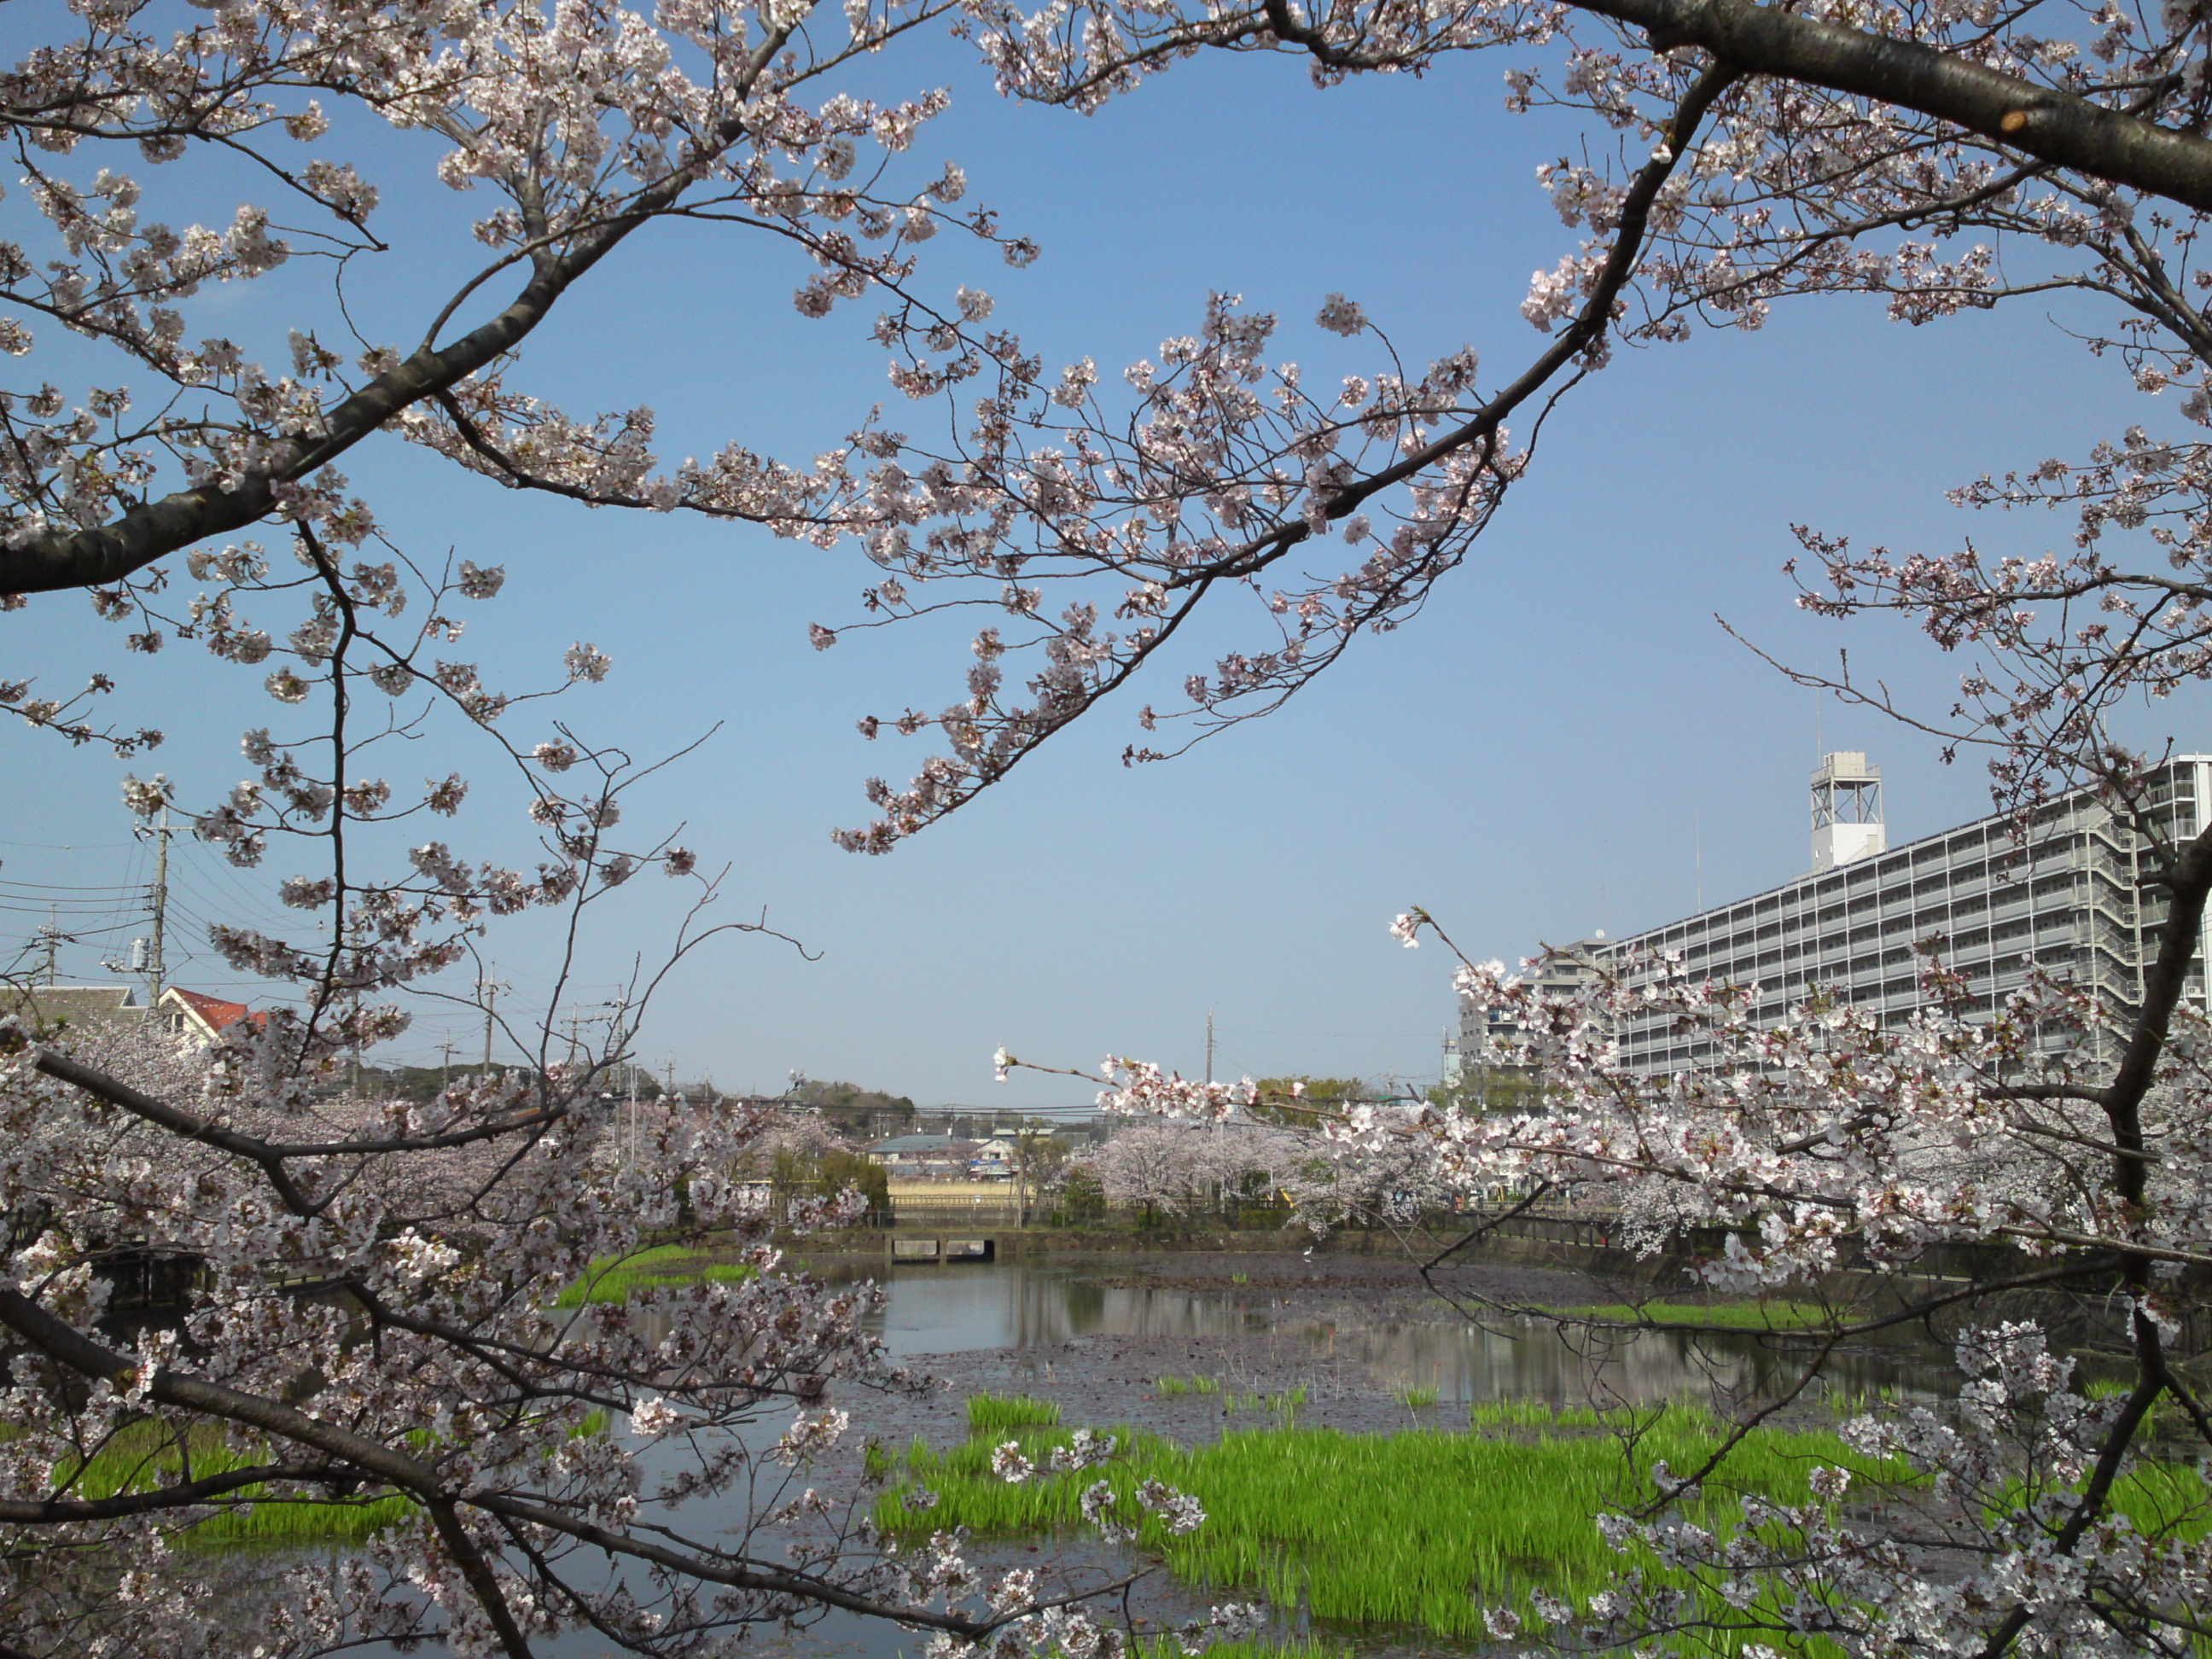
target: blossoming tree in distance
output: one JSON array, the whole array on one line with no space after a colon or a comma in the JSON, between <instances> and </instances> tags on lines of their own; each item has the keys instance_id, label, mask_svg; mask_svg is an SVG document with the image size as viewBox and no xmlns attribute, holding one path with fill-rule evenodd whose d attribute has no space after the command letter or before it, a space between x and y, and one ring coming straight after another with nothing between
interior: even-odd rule
<instances>
[{"instance_id":1,"label":"blossoming tree in distance","mask_svg":"<svg viewBox=\"0 0 2212 1659\"><path fill-rule=\"evenodd\" d=\"M2212 205L2206 21L2199 9L1581 0L1580 4L236 0L205 9L102 0L13 21L29 41L0 89L21 183L0 244L0 346L29 371L0 396L0 595L83 588L126 649L184 642L264 677L273 718L246 736L251 776L223 800L179 800L165 779L133 785L243 867L280 848L299 930L216 927L225 957L295 993L206 1053L106 1052L18 1020L0 1062L8 1436L0 1441L0 1644L37 1659L69 1652L311 1654L379 1637L521 1656L554 1632L644 1653L711 1651L748 1624L840 1608L935 1629L945 1641L1077 1654L1114 1644L1091 1618L1017 1573L994 1584L949 1540L890 1556L797 1484L842 1419L820 1405L831 1381L908 1386L860 1330L865 1297L786 1274L728 1177L761 1128L744 1111L659 1112L612 1135L599 1085L635 1030L647 981L592 1054L511 1030L536 1063L510 1080L472 1077L427 1105L338 1102L330 1085L347 1060L400 1029L395 997L461 976L478 930L527 910L582 919L648 869L710 892L690 852L620 828L623 792L646 769L566 730L524 732L527 700L442 653L503 572L465 557L447 567L396 544L343 470L356 447L410 445L453 471L454 489L506 487L618 510L741 520L818 548L856 542L875 568L860 626L979 601L996 608L959 697L939 713L869 718L942 744L904 787L872 786L879 816L840 838L882 852L1006 775L1034 746L1131 680L1201 606L1247 608L1256 632L1141 715L1131 761L1277 705L1364 634L1419 609L1531 464L1544 414L1623 345L1683 340L1703 326L1754 326L1781 300L1833 292L1881 295L1903 320L2069 289L2107 307L2091 343L2161 398L2080 463L2053 461L1966 492L2078 515L2063 556L1985 567L1972 556L1895 561L1805 532L1821 610L1893 606L1991 665L1969 678L1960 740L1991 741L2008 799L2029 812L2054 783L2091 782L2153 842L2167 922L2140 1018L2054 1056L2029 1036L2102 1018L2059 984L2036 981L1994 1021L1942 1013L1890 1030L1819 1000L1777 1033L1753 1032L1747 990L1603 982L1567 1004L1468 969L1519 1006L1549 1093L1509 1123L1444 1109L1329 1116L1328 1143L1363 1190L1358 1160L1389 1158L1378 1191L1613 1181L1644 1213L1729 1224L1722 1282L1768 1285L1818 1271L1845 1237L1901 1270L1930 1244L1962 1237L2012 1249L2015 1265L1944 1295L1975 1306L1993 1288L2093 1285L2125 1308L2132 1368L2122 1392L2091 1399L2019 1322L1968 1337L1960 1408L1858 1431L1867 1444L1942 1468L1936 1520L1855 1528L1832 1503L1721 1546L1663 1512L1621 1519L1715 1583L1748 1635L1856 1651L2181 1651L2198 1638L2203 1558L2116 1501L2148 1424L2212 1440L2200 1395L2169 1356L2176 1280L2208 1263L2199 1024L2180 1004L2212 847L2160 834L2138 758L2106 729L2116 702L2203 678L2211 409L2197 216ZM991 325L992 297L930 285L921 246L941 230L1028 263L957 168L915 176L901 158L943 97L857 92L913 37L949 30L981 52L1006 95L1088 110L1200 52L1273 52L1306 59L1323 84L1487 52L1508 65L1516 109L1545 106L1584 121L1581 161L1547 162L1543 179L1577 245L1523 306L1541 337L1520 361L1406 365L1352 299L1330 296L1320 328L1372 348L1372 367L1330 388L1269 357L1273 317L1218 295L1196 331L1121 378L1085 360L1053 369ZM812 261L798 309L830 315L842 301L878 307L893 380L956 410L924 441L877 416L801 466L731 445L702 460L665 464L650 410L577 415L529 381L532 339L631 241L672 222L763 236ZM336 1568L286 1567L249 1632L175 1565L179 1536L246 1503L398 1501L403 1518ZM469 780L393 787L377 757L434 715L474 727L522 780L546 854L532 869L464 856L416 823L459 810ZM471 271L448 249L392 292L444 280L401 336L354 332L345 284L393 257L379 222L383 168L426 167L482 204ZM667 1226L727 1227L757 1271L562 1310L577 1274ZM1606 1038L1628 998L1711 1025L1731 1062L1692 1079L1633 1079ZM137 755L159 732L102 714L104 671L81 690L0 681L0 702L36 727ZM1587 1610L1587 1638L1686 1631L1689 1603L1631 1582ZM118 1257L188 1270L182 1317L134 1323L112 1316ZM1126 1097L1164 1109L1218 1110L1230 1096L1137 1071ZM237 295L288 351L266 362L217 329ZM744 1526L686 1528L685 1506L743 1494ZM731 1431L772 1407L796 1413L766 1449ZM208 191L252 198L212 225L191 222ZM578 644L569 684L604 676L603 653ZM1198 1522L1164 1489L1144 1499L1178 1528ZM1095 1492L1085 1510L1109 1534L1128 1520Z\"/></svg>"}]
</instances>

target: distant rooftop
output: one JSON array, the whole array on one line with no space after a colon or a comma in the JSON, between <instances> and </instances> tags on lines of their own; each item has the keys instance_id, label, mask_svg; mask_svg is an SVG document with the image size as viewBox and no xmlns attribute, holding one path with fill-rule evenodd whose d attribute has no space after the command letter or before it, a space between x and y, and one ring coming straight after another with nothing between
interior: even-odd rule
<instances>
[{"instance_id":1,"label":"distant rooftop","mask_svg":"<svg viewBox=\"0 0 2212 1659\"><path fill-rule=\"evenodd\" d=\"M218 1033L251 1013L247 1005L217 998L173 986L164 992L162 1004L179 1004L212 1033Z\"/></svg>"},{"instance_id":2,"label":"distant rooftop","mask_svg":"<svg viewBox=\"0 0 2212 1659\"><path fill-rule=\"evenodd\" d=\"M896 1156L934 1153L964 1156L975 1151L979 1142L939 1133L914 1133L894 1138L873 1144L866 1148L868 1152Z\"/></svg>"},{"instance_id":3,"label":"distant rooftop","mask_svg":"<svg viewBox=\"0 0 2212 1659\"><path fill-rule=\"evenodd\" d=\"M0 1014L17 1014L39 1025L81 1024L88 1022L142 1018L146 1011L136 1000L136 988L129 984L58 985L0 986Z\"/></svg>"}]
</instances>

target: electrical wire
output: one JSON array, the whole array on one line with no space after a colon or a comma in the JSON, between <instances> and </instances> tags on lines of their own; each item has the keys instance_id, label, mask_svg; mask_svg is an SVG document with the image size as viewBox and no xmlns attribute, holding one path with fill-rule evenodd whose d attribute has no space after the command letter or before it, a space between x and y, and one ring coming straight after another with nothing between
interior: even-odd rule
<instances>
[{"instance_id":1,"label":"electrical wire","mask_svg":"<svg viewBox=\"0 0 2212 1659\"><path fill-rule=\"evenodd\" d=\"M0 878L0 887L21 887L44 894L128 894L131 886L126 883L103 883L97 884L51 883L51 880L5 880Z\"/></svg>"},{"instance_id":2,"label":"electrical wire","mask_svg":"<svg viewBox=\"0 0 2212 1659\"><path fill-rule=\"evenodd\" d=\"M228 899L213 893L173 866L171 875L170 902L173 908L179 905L180 894L204 910L222 915L266 931L278 924L270 915L254 908L242 908Z\"/></svg>"}]
</instances>

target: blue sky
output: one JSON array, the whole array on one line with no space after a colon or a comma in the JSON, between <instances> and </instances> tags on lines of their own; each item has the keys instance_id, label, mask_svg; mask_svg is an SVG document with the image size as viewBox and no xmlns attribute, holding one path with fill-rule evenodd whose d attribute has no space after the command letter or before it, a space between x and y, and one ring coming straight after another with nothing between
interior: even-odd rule
<instances>
[{"instance_id":1,"label":"blue sky","mask_svg":"<svg viewBox=\"0 0 2212 1659\"><path fill-rule=\"evenodd\" d=\"M1837 647L1923 707L1944 707L1960 665L1898 628L1804 618L1779 572L1796 521L1900 548L2035 551L2065 543L2067 520L1960 514L1942 493L1983 471L2077 453L2146 413L2114 364L2096 364L2036 308L1909 329L1844 300L1781 310L1765 331L1626 355L1569 400L1497 525L1415 624L1371 641L1283 711L1162 767L1120 767L1145 690L1099 711L967 810L884 860L837 853L828 831L866 820L865 777L904 777L922 750L862 744L859 715L948 702L966 659L960 635L926 626L851 635L829 653L807 648L806 624L850 620L870 567L741 529L599 514L507 494L381 442L346 466L410 549L508 565L507 595L474 613L472 649L508 683L544 676L574 639L610 652L615 672L562 708L591 736L652 753L721 727L632 810L730 867L722 908L801 937L817 960L759 939L718 943L693 961L655 1007L640 1054L732 1086L775 1086L793 1067L939 1101L1037 1106L1084 1098L1066 1079L990 1083L994 1046L1049 1064L1091 1064L1109 1049L1197 1069L1211 1008L1222 1073L1433 1073L1453 1005L1438 951L1403 951L1384 933L1396 910L1426 906L1473 951L1510 957L1602 927L1622 933L1681 914L1708 902L1786 880L1806 865L1805 780L1820 746L1866 749L1885 768L1893 842L1979 814L1987 799L1978 770L1939 767L1929 740L1793 689L1719 631L1717 611L1786 658L1832 662ZM1183 67L1093 117L1007 106L950 46L868 64L872 91L951 85L955 106L915 145L917 179L951 158L1044 258L1016 273L943 236L925 249L925 284L979 283L1051 363L1090 355L1109 373L1196 325L1209 290L1235 291L1285 317L1282 355L1351 368L1359 352L1310 326L1324 294L1352 294L1413 359L1472 343L1492 383L1541 343L1516 311L1530 274L1574 246L1534 184L1535 164L1580 142L1557 117L1507 117L1498 57L1317 93L1290 61L1216 58ZM810 324L788 302L805 270L784 249L721 227L666 227L628 246L532 342L526 383L574 410L654 404L668 457L730 441L803 460L889 393L864 301ZM72 886L142 882L109 757L0 728L0 775L11 780L0 880ZM274 712L246 676L184 649L130 665L112 712L173 733L152 762L203 801L242 775L235 736ZM383 226L399 252L350 290L374 331L412 340L443 277L463 268L459 202L427 179L427 150L386 140ZM7 669L67 683L114 652L81 595L59 595L1 620ZM605 998L634 953L653 955L673 918L659 884L592 942L575 1003ZM270 914L263 874L229 872L198 848L179 857L192 915ZM222 297L224 327L274 359L292 317L278 283ZM487 942L503 980L542 992L545 939L525 927ZM459 832L520 848L513 802L488 789ZM2152 731L2201 747L2201 702L2165 704ZM451 1025L427 1013L398 1053L431 1058ZM203 952L181 982L236 987ZM12 946L40 918L9 910L0 943ZM420 771L471 763L427 742ZM90 945L64 951L70 974L95 972Z\"/></svg>"}]
</instances>

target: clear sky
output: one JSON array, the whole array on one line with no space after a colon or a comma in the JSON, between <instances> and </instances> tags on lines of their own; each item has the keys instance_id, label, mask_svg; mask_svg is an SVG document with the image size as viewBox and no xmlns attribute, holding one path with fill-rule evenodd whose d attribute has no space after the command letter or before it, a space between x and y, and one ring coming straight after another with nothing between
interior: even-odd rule
<instances>
[{"instance_id":1,"label":"clear sky","mask_svg":"<svg viewBox=\"0 0 2212 1659\"><path fill-rule=\"evenodd\" d=\"M1820 747L1865 749L1884 767L1893 842L1985 811L1979 770L1938 766L1931 741L1795 690L1720 632L1715 612L1790 659L1852 664L1939 711L1960 666L1899 629L1803 618L1780 571L1796 521L1902 549L1947 550L1968 533L1990 555L2065 544L2068 520L1961 514L1943 491L1982 472L2081 452L2144 413L2116 363L2094 363L2038 307L1911 330L1850 300L1783 309L1763 331L1627 354L1568 401L1497 526L1414 625L1373 640L1286 708L1164 766L1123 769L1136 707L1204 662L1098 712L970 807L883 860L839 854L828 832L869 816L859 787L875 771L902 783L922 750L863 744L857 716L949 702L966 662L961 635L927 626L852 635L828 653L808 648L806 624L852 619L871 567L737 528L597 513L502 492L384 441L346 467L409 547L509 566L507 593L471 615L492 679L544 678L574 639L612 654L611 678L562 706L589 735L648 754L720 729L634 809L730 868L723 906L801 937L815 960L763 940L721 942L694 959L655 1007L640 1057L730 1086L775 1087L793 1067L938 1102L1042 1106L1085 1098L1066 1079L991 1084L991 1051L1085 1066L1111 1049L1196 1071L1212 1011L1219 1073L1433 1075L1454 1007L1439 951L1401 950L1384 932L1395 911L1425 905L1473 951L1510 957L1602 927L1622 933L1793 877L1807 865L1805 780ZM1534 183L1535 164L1580 141L1557 118L1507 117L1498 57L1317 93L1291 62L1218 57L1183 67L1092 118L1006 106L949 46L869 65L877 89L951 86L955 105L916 144L918 175L951 158L1045 257L1015 273L941 237L925 249L924 283L981 284L1050 363L1091 355L1108 373L1195 326L1210 289L1236 292L1285 318L1283 355L1353 368L1361 353L1310 326L1324 294L1355 296L1411 359L1472 343L1492 385L1541 344L1516 310L1531 272L1575 246ZM672 227L631 243L532 341L526 384L574 410L656 406L666 457L708 452L730 439L802 461L888 396L866 301L810 324L788 302L805 270L781 246L717 228ZM119 805L116 760L0 727L0 882L126 888L148 874ZM236 733L275 713L246 675L184 647L128 665L112 714L173 734L151 761L204 802L243 775ZM439 278L462 268L456 204L427 178L427 151L388 143L383 228L398 251L352 290L372 333L412 340ZM0 671L67 684L116 653L81 595L59 595L4 618ZM192 848L178 854L185 918L270 916L270 881ZM576 1003L604 999L633 952L654 953L672 919L659 882L595 939ZM291 319L276 283L238 295L225 326L273 360ZM495 934L485 948L520 994L542 990L546 939L526 928ZM489 791L453 838L521 846L512 800ZM2145 731L2203 745L2202 701L2176 697ZM429 1060L456 1024L427 1013L398 1054ZM44 920L17 895L0 915L0 955ZM247 994L203 948L178 981ZM106 940L64 948L64 974L94 978ZM79 895L78 926L107 921L107 894ZM470 763L428 742L421 771Z\"/></svg>"}]
</instances>

